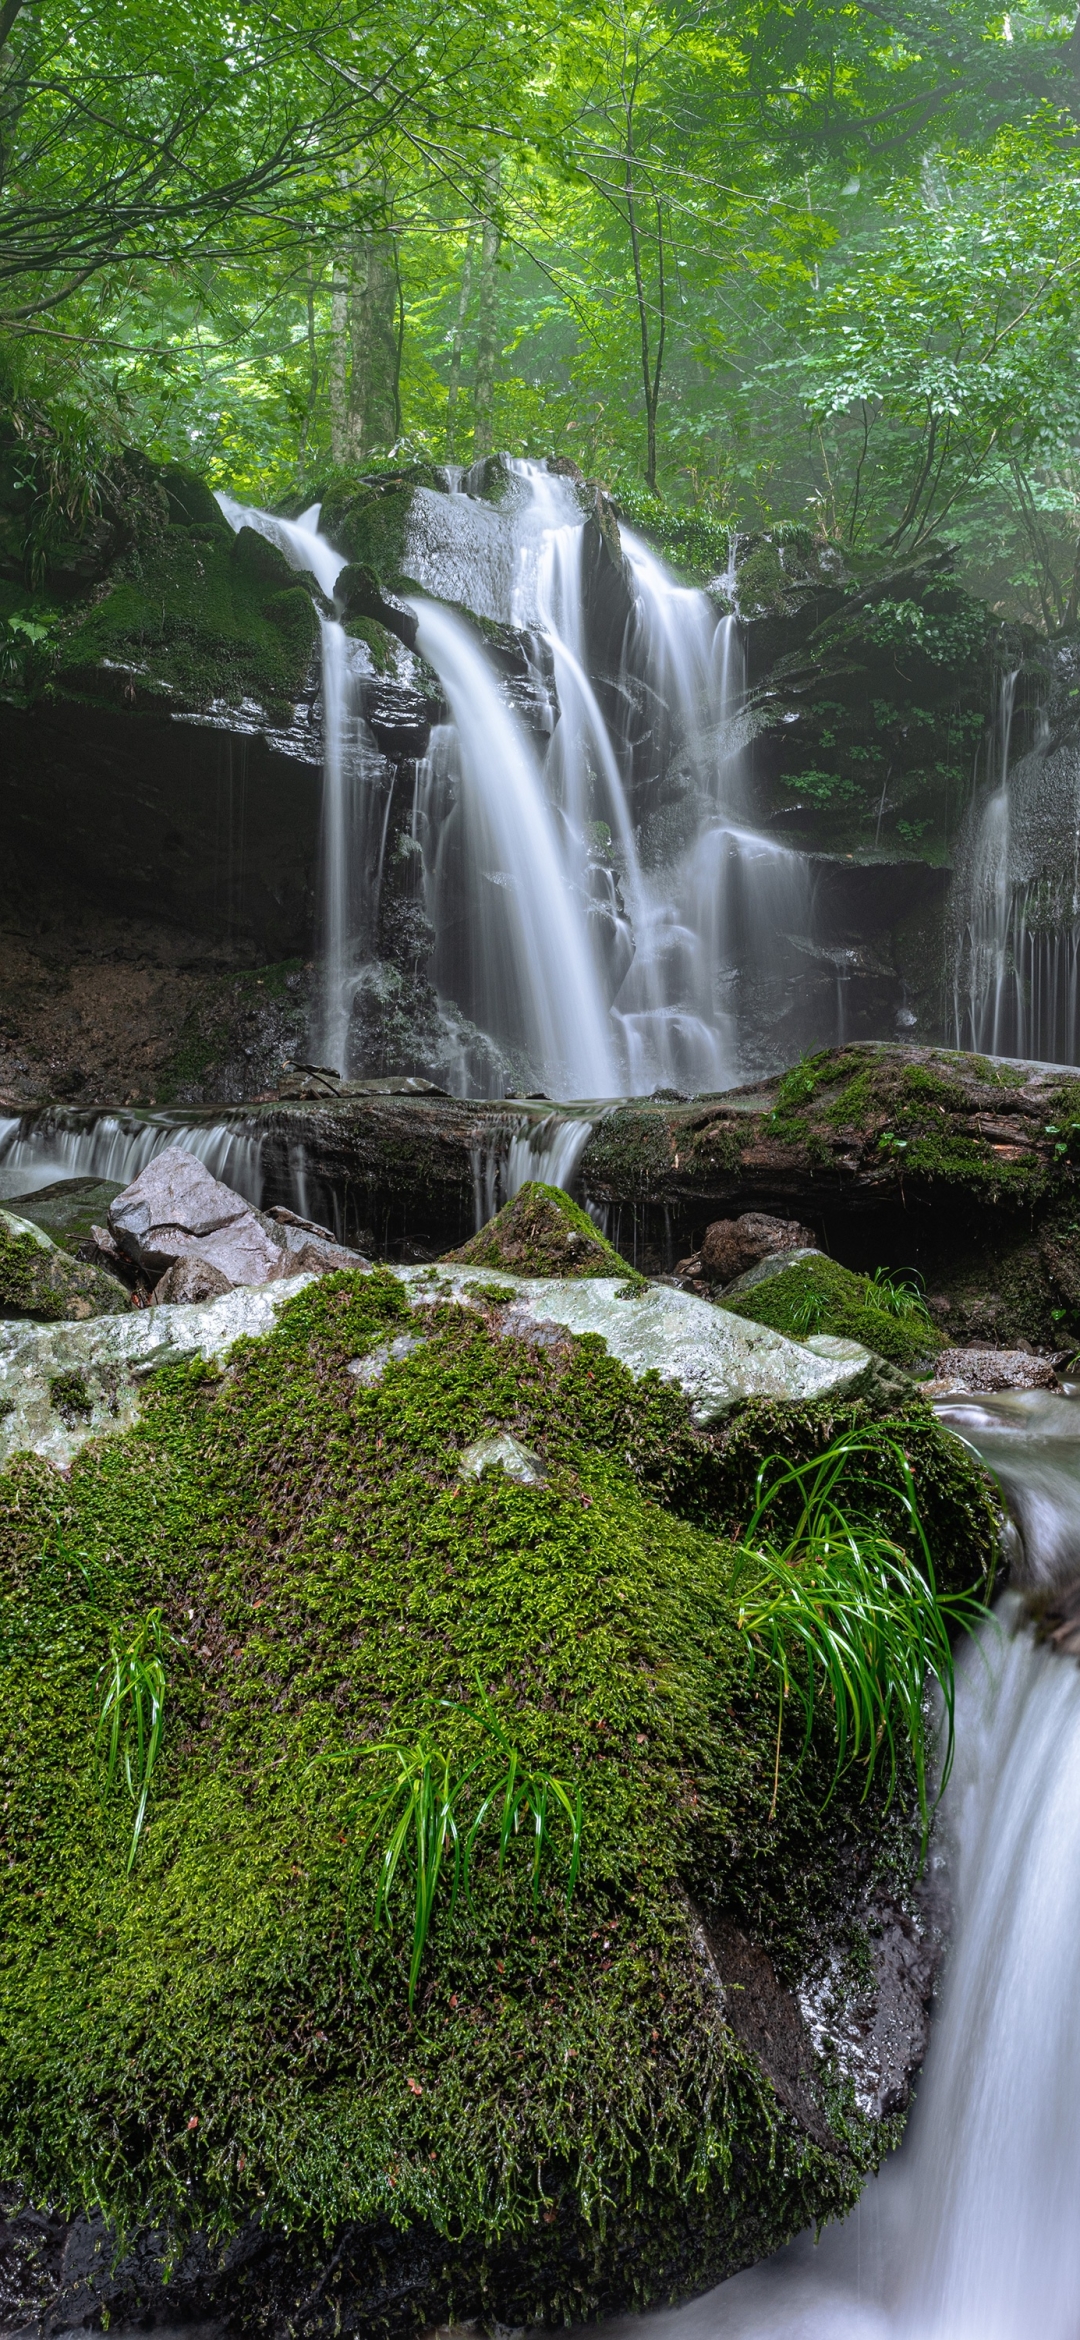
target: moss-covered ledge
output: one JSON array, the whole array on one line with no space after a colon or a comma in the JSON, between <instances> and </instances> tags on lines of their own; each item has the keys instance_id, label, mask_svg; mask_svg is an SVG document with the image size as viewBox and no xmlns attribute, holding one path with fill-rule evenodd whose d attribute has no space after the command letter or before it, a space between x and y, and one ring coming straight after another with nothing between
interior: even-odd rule
<instances>
[{"instance_id":1,"label":"moss-covered ledge","mask_svg":"<svg viewBox=\"0 0 1080 2340\"><path fill-rule=\"evenodd\" d=\"M785 1729L775 1819L769 1819L777 1709L765 1675L751 1676L738 1624L731 1547L763 1454L814 1450L860 1408L749 1406L720 1436L695 1431L680 1393L631 1379L594 1338L541 1344L507 1333L499 1296L434 1310L422 1336L397 1277L330 1277L289 1301L269 1338L240 1344L229 1363L163 1369L134 1428L81 1452L67 1477L28 1459L8 1472L0 1514L4 1668L0 2128L7 2177L33 2200L101 2208L121 2239L158 2234L134 2259L106 2248L78 2312L136 2318L174 2254L174 2312L222 2311L254 2330L268 2310L311 2331L404 2332L454 2315L493 2314L509 2324L577 2317L698 2289L851 2202L896 2128L856 2110L851 2079L815 2063L792 1988L836 1959L865 1972L868 1895L907 1896L918 1859L914 1813L849 1786L823 1811L831 1751L826 1730L801 1769ZM410 2015L406 1901L389 1934L373 1927L370 1875L349 1891L365 1745L427 1733L462 1768L485 1752L475 1710L481 1688L526 1760L582 1787L585 1853L576 1894L565 1898L565 1852L546 1863L535 1902L522 1846L479 1851L471 1907L442 1900ZM130 1876L131 1804L103 1791L93 1735L108 1642L160 1604L167 1630L168 1732L147 1829ZM991 1549L992 1518L981 1476L918 1402L899 1420L946 1582L977 1579ZM789 2050L777 2056L740 2026L733 1989L750 1953L767 1967ZM466 1446L507 1430L541 1457L543 1485L460 1472Z\"/></svg>"}]
</instances>

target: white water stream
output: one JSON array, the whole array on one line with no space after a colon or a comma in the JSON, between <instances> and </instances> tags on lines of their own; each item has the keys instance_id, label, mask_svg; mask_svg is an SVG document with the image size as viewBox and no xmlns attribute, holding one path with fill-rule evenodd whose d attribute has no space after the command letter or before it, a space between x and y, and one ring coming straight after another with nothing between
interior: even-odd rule
<instances>
[{"instance_id":1,"label":"white water stream","mask_svg":"<svg viewBox=\"0 0 1080 2340\"><path fill-rule=\"evenodd\" d=\"M609 2323L604 2340L889 2340L1078 2340L1080 2314L1080 1665L1037 1645L1012 1592L958 1667L957 1757L935 1841L951 1872L954 1927L940 2003L905 2142L844 2223L808 2237L680 2310ZM1025 1533L1028 1575L1043 1583L1074 1581L1080 1570L1080 1403L1041 1393L951 1403L940 1411L1000 1472Z\"/></svg>"}]
</instances>

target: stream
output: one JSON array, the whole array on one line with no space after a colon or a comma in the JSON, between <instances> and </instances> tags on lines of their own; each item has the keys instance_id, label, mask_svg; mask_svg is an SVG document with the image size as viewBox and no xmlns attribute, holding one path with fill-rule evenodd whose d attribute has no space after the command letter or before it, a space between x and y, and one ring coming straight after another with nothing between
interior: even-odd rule
<instances>
[{"instance_id":1,"label":"stream","mask_svg":"<svg viewBox=\"0 0 1080 2340\"><path fill-rule=\"evenodd\" d=\"M1080 1989L1080 1667L1035 1642L1016 1590L1009 1590L977 1642L960 1652L957 1673L957 1755L931 1852L950 1872L954 1924L931 2042L903 2146L865 2190L855 2212L816 2241L810 2235L678 2310L613 2320L606 2340L898 2340L1074 2340L1080 2332ZM1072 1582L1080 1567L1080 1404L1074 1396L1036 1392L944 1403L937 1410L996 1470L1025 1539L1013 1580L1048 1586Z\"/></svg>"}]
</instances>

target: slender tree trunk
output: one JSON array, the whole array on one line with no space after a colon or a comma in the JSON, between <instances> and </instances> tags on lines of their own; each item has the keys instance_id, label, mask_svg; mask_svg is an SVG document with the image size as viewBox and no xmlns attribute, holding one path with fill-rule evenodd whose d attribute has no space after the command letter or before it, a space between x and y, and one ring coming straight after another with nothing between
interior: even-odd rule
<instances>
[{"instance_id":1,"label":"slender tree trunk","mask_svg":"<svg viewBox=\"0 0 1080 2340\"><path fill-rule=\"evenodd\" d=\"M398 435L399 285L394 237L386 229L363 233L355 247L351 315L352 368L349 405L349 448L354 457L387 450Z\"/></svg>"},{"instance_id":2,"label":"slender tree trunk","mask_svg":"<svg viewBox=\"0 0 1080 2340\"><path fill-rule=\"evenodd\" d=\"M331 430L331 453L334 464L342 464L346 458L348 434L347 372L348 364L348 273L344 255L336 254L333 262L331 304L330 391Z\"/></svg>"},{"instance_id":3,"label":"slender tree trunk","mask_svg":"<svg viewBox=\"0 0 1080 2340\"><path fill-rule=\"evenodd\" d=\"M474 246L474 230L470 228L464 257L457 310L451 345L446 418L446 441L447 461L457 461L457 412L460 394L462 362L466 321L472 286Z\"/></svg>"},{"instance_id":4,"label":"slender tree trunk","mask_svg":"<svg viewBox=\"0 0 1080 2340\"><path fill-rule=\"evenodd\" d=\"M319 387L319 369L315 319L315 293L317 280L314 268L309 261L307 272L306 307L307 342L309 362L309 386L307 404L299 442L297 465L298 477L302 476L308 454L316 411Z\"/></svg>"},{"instance_id":5,"label":"slender tree trunk","mask_svg":"<svg viewBox=\"0 0 1080 2340\"><path fill-rule=\"evenodd\" d=\"M497 263L500 241L499 229L494 214L499 191L500 167L497 159L488 164L485 174L485 199L489 207L482 226L476 372L474 400L473 456L476 461L489 455L492 449L494 376L498 341L497 286Z\"/></svg>"},{"instance_id":6,"label":"slender tree trunk","mask_svg":"<svg viewBox=\"0 0 1080 2340\"><path fill-rule=\"evenodd\" d=\"M665 257L662 210L659 197L654 197L656 211L659 307L658 340L653 356L642 254L634 167L633 122L632 105L628 102L625 109L624 176L624 197L630 237L639 330L641 368L646 420L646 482L651 492L657 495L657 419L666 334L666 302Z\"/></svg>"}]
</instances>

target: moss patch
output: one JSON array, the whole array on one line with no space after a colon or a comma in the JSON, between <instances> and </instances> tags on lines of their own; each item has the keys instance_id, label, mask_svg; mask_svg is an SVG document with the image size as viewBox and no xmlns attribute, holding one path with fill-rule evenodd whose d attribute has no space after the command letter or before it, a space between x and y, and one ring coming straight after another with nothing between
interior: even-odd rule
<instances>
[{"instance_id":1,"label":"moss patch","mask_svg":"<svg viewBox=\"0 0 1080 2340\"><path fill-rule=\"evenodd\" d=\"M499 2314L539 2322L702 2285L851 2202L892 2132L858 2117L842 2090L825 2091L817 2142L785 2110L768 2079L730 2031L693 1927L729 1913L770 1948L783 1977L828 1958L875 1873L902 1891L916 1844L911 1815L846 1790L823 1814L831 1751L827 1735L799 1771L785 1731L777 1819L769 1823L776 1702L748 1672L724 1534L777 1430L813 1444L837 1425L824 1408L753 1409L719 1441L694 1431L679 1393L633 1380L594 1339L537 1347L505 1335L500 1307L437 1307L419 1324L393 1276L326 1278L291 1301L270 1338L239 1346L224 1374L200 1365L161 1372L135 1430L83 1450L67 1479L29 1460L7 1474L0 1511L3 1960L0 1970L0 2125L6 2175L32 2196L98 2205L126 2227L229 2235L257 2215L264 2234L423 2228L427 2272L398 2321L479 2312L500 2264ZM582 1784L586 1857L570 1904L553 1865L534 1907L523 1848L478 1857L474 1912L441 1904L411 2023L405 1905L390 1936L373 1931L369 1889L347 1911L353 1806L369 1742L430 1730L463 1766L481 1750L465 1705L481 1682L524 1756ZM92 1746L109 1623L128 1625L160 1602L171 1635L166 1750L135 1872L125 1875L131 1807L102 1793ZM945 1578L978 1576L991 1542L981 1476L918 1404L903 1421ZM463 1447L505 1429L541 1455L545 1486L526 1489L496 1470L462 1481Z\"/></svg>"},{"instance_id":2,"label":"moss patch","mask_svg":"<svg viewBox=\"0 0 1080 2340\"><path fill-rule=\"evenodd\" d=\"M522 1276L595 1277L628 1276L637 1289L645 1288L646 1279L637 1275L565 1191L540 1181L527 1181L495 1217L464 1245L447 1255L450 1260L504 1270Z\"/></svg>"},{"instance_id":3,"label":"moss patch","mask_svg":"<svg viewBox=\"0 0 1080 2340\"><path fill-rule=\"evenodd\" d=\"M832 1260L817 1257L800 1260L734 1298L722 1298L717 1304L739 1315L797 1338L819 1333L854 1339L892 1361L911 1367L926 1362L945 1344L939 1330L922 1314L896 1315L883 1304L880 1290L871 1278L853 1273Z\"/></svg>"},{"instance_id":4,"label":"moss patch","mask_svg":"<svg viewBox=\"0 0 1080 2340\"><path fill-rule=\"evenodd\" d=\"M120 682L137 700L170 693L183 704L202 708L218 697L233 705L250 696L280 715L301 695L317 639L318 623L309 594L276 548L259 537L260 558L233 557L236 540L219 514L218 525L192 528L173 522L155 543L131 557L105 597L83 612L66 634L58 655L57 680L65 686L115 698ZM109 676L114 669L132 670L128 676Z\"/></svg>"},{"instance_id":5,"label":"moss patch","mask_svg":"<svg viewBox=\"0 0 1080 2340\"><path fill-rule=\"evenodd\" d=\"M72 1258L65 1250L55 1246L47 1235L21 1230L17 1216L0 1210L0 1311L47 1321L80 1320L104 1314L125 1312L131 1303L121 1284L103 1270Z\"/></svg>"}]
</instances>

